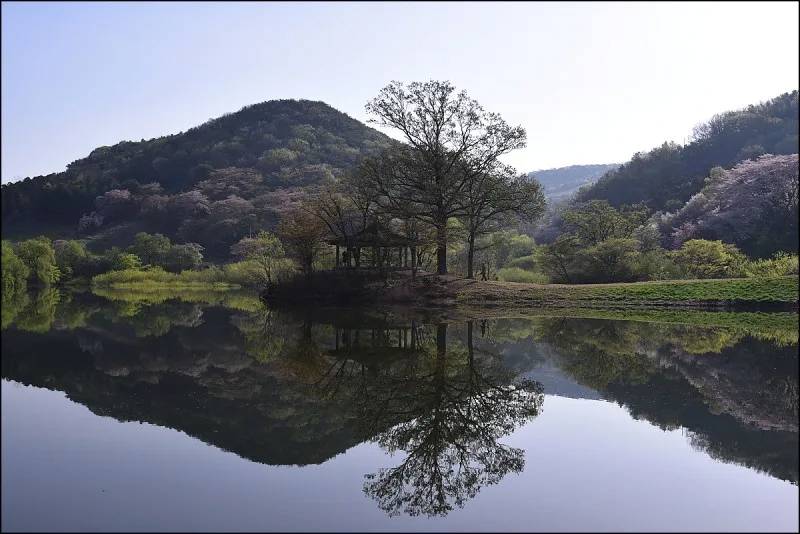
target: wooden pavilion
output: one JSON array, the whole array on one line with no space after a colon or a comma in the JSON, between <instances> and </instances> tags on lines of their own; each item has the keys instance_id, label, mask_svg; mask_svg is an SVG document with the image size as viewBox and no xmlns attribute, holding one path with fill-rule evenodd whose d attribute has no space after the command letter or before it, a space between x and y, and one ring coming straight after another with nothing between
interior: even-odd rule
<instances>
[{"instance_id":1,"label":"wooden pavilion","mask_svg":"<svg viewBox=\"0 0 800 534\"><path fill-rule=\"evenodd\" d=\"M408 268L416 271L417 248L419 241L399 234L387 228L380 226L377 222L373 222L357 233L353 235L338 236L327 241L327 243L336 247L336 268L376 268L385 269L389 268L400 269ZM370 265L364 265L362 250L370 250Z\"/></svg>"}]
</instances>

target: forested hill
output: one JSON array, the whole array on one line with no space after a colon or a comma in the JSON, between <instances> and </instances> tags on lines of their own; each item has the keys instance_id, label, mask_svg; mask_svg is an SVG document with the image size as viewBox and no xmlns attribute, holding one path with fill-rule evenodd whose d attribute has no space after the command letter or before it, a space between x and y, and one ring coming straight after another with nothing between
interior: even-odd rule
<instances>
[{"instance_id":1,"label":"forested hill","mask_svg":"<svg viewBox=\"0 0 800 534\"><path fill-rule=\"evenodd\" d=\"M583 186L593 183L607 172L618 168L620 164L614 163L612 164L599 164L577 165L551 169L535 171L528 173L528 177L537 179L543 186L546 197L555 200L569 196Z\"/></svg>"},{"instance_id":2,"label":"forested hill","mask_svg":"<svg viewBox=\"0 0 800 534\"><path fill-rule=\"evenodd\" d=\"M729 168L742 161L756 158L763 154L792 154L798 152L798 93L796 89L759 105L751 105L744 109L720 114L694 129L691 143L683 146L668 142L646 153L638 153L628 162L605 175L595 183L578 192L576 201L585 201L595 199L605 200L615 206L645 202L650 209L673 211L681 207L703 187L705 178L713 167Z\"/></svg>"},{"instance_id":3,"label":"forested hill","mask_svg":"<svg viewBox=\"0 0 800 534\"><path fill-rule=\"evenodd\" d=\"M33 226L32 231L61 225L76 227L81 216L103 208L96 204L96 198L110 191L126 191L130 197L163 196L193 190L201 183L214 180L215 170L224 169L230 179L230 188L217 182L217 193L234 194L247 200L273 189L305 185L316 182L326 176L339 174L355 165L363 155L374 153L390 142L388 137L322 102L303 100L275 100L249 106L178 134L136 142L128 141L95 149L86 157L69 164L66 171L2 185L2 214L4 235L9 235L16 228ZM121 214L110 213L105 216L107 222ZM236 184L236 177L242 177L247 184Z\"/></svg>"}]
</instances>

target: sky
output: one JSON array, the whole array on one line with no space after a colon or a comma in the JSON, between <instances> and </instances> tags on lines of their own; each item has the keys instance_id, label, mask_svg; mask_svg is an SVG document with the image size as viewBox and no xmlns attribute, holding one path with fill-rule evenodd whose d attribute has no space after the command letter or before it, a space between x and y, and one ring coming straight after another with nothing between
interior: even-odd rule
<instances>
[{"instance_id":1,"label":"sky","mask_svg":"<svg viewBox=\"0 0 800 534\"><path fill-rule=\"evenodd\" d=\"M635 152L648 150L668 140L684 143L695 125L718 113L763 101L798 87L798 2L667 3L212 3L54 3L2 2L2 182L63 170L96 147L176 133L247 105L272 99L301 98L323 101L361 121L369 119L363 106L391 81L448 80L513 125L522 125L528 133L528 146L509 154L504 160L522 172L576 164L624 162Z\"/></svg>"}]
</instances>

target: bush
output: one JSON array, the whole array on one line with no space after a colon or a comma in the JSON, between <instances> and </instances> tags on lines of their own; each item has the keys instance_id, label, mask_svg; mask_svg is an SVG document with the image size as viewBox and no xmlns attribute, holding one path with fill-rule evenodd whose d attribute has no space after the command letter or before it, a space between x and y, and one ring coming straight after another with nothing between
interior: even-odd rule
<instances>
[{"instance_id":1,"label":"bush","mask_svg":"<svg viewBox=\"0 0 800 534\"><path fill-rule=\"evenodd\" d=\"M225 265L223 268L225 279L232 283L238 284L244 286L256 286L261 283L263 276L260 266L255 261L242 261Z\"/></svg>"},{"instance_id":2,"label":"bush","mask_svg":"<svg viewBox=\"0 0 800 534\"><path fill-rule=\"evenodd\" d=\"M87 250L83 242L74 240L58 240L53 242L56 263L63 278L70 278L90 275L91 261L90 254Z\"/></svg>"},{"instance_id":3,"label":"bush","mask_svg":"<svg viewBox=\"0 0 800 534\"><path fill-rule=\"evenodd\" d=\"M203 258L202 251L203 247L195 243L187 243L185 244L176 244L171 246L167 252L164 262L164 267L173 272L180 272L186 270L196 269L201 265Z\"/></svg>"},{"instance_id":4,"label":"bush","mask_svg":"<svg viewBox=\"0 0 800 534\"><path fill-rule=\"evenodd\" d=\"M579 249L576 255L576 259L579 266L579 277L588 283L621 282L633 281L637 279L637 264L640 254L638 250L639 242L634 239L626 238L612 238L600 242L588 248Z\"/></svg>"},{"instance_id":5,"label":"bush","mask_svg":"<svg viewBox=\"0 0 800 534\"><path fill-rule=\"evenodd\" d=\"M267 286L267 277L263 265L256 261L250 260L246 260L225 265L223 269L225 281L243 286L262 287ZM288 258L280 258L272 260L271 273L272 281L280 283L284 281L294 273L293 263Z\"/></svg>"},{"instance_id":6,"label":"bush","mask_svg":"<svg viewBox=\"0 0 800 534\"><path fill-rule=\"evenodd\" d=\"M56 263L55 253L51 241L47 237L41 236L36 238L23 241L17 244L16 250L16 254L28 268L29 272L29 279L33 278L35 282L47 286L58 281L60 277L60 272Z\"/></svg>"},{"instance_id":7,"label":"bush","mask_svg":"<svg viewBox=\"0 0 800 534\"><path fill-rule=\"evenodd\" d=\"M140 270L142 266L141 260L135 254L129 253L120 253L115 255L111 264L111 268L115 270L119 270L123 271L128 270Z\"/></svg>"},{"instance_id":8,"label":"bush","mask_svg":"<svg viewBox=\"0 0 800 534\"><path fill-rule=\"evenodd\" d=\"M770 277L792 275L798 275L798 255L784 252L778 252L770 259L762 259L747 261L742 267L743 274L748 277Z\"/></svg>"},{"instance_id":9,"label":"bush","mask_svg":"<svg viewBox=\"0 0 800 534\"><path fill-rule=\"evenodd\" d=\"M26 283L29 273L29 269L21 259L16 255L10 242L3 240L1 245L2 263L2 296L3 300L9 299L16 294L20 294L26 291Z\"/></svg>"},{"instance_id":10,"label":"bush","mask_svg":"<svg viewBox=\"0 0 800 534\"><path fill-rule=\"evenodd\" d=\"M172 245L168 237L161 234L149 234L144 232L136 233L133 244L128 248L128 252L135 254L145 265L164 265L167 255Z\"/></svg>"},{"instance_id":11,"label":"bush","mask_svg":"<svg viewBox=\"0 0 800 534\"><path fill-rule=\"evenodd\" d=\"M526 270L531 271L535 269L537 263L533 254L528 255L516 258L509 262L509 267L515 267Z\"/></svg>"},{"instance_id":12,"label":"bush","mask_svg":"<svg viewBox=\"0 0 800 534\"><path fill-rule=\"evenodd\" d=\"M733 245L717 241L711 241L700 239L693 239L685 242L680 249L672 253L673 259L689 277L698 278L725 278L743 276L742 269L748 259Z\"/></svg>"},{"instance_id":13,"label":"bush","mask_svg":"<svg viewBox=\"0 0 800 534\"><path fill-rule=\"evenodd\" d=\"M640 253L635 261L635 265L634 269L637 274L637 279L642 281L673 280L683 278L683 273L680 267L673 261L668 252L659 248Z\"/></svg>"},{"instance_id":14,"label":"bush","mask_svg":"<svg viewBox=\"0 0 800 534\"><path fill-rule=\"evenodd\" d=\"M226 280L223 270L217 267L213 267L203 270L187 270L180 273L170 273L159 267L155 267L142 270L132 269L113 271L95 276L92 280L94 285L102 287L131 288L139 288L144 289L166 285L173 287L189 287L193 286L206 287L217 287L222 288L234 285Z\"/></svg>"}]
</instances>

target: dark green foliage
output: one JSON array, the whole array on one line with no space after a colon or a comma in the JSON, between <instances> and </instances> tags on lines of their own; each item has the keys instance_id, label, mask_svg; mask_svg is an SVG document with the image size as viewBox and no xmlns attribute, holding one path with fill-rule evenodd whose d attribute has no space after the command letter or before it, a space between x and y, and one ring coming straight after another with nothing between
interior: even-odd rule
<instances>
[{"instance_id":1,"label":"dark green foliage","mask_svg":"<svg viewBox=\"0 0 800 534\"><path fill-rule=\"evenodd\" d=\"M2 300L11 300L14 296L25 292L26 288L26 283L29 273L29 269L21 259L16 254L10 242L3 240L1 245L2 249Z\"/></svg>"},{"instance_id":2,"label":"dark green foliage","mask_svg":"<svg viewBox=\"0 0 800 534\"><path fill-rule=\"evenodd\" d=\"M171 246L170 239L161 234L150 234L142 232L136 235L134 242L129 248L129 252L133 253L142 261L144 265L163 265L166 261L167 254Z\"/></svg>"},{"instance_id":3,"label":"dark green foliage","mask_svg":"<svg viewBox=\"0 0 800 534\"><path fill-rule=\"evenodd\" d=\"M34 284L47 286L58 281L60 277L60 273L56 263L55 252L51 241L43 236L23 241L17 244L15 253L28 269L29 275L28 280Z\"/></svg>"},{"instance_id":4,"label":"dark green foliage","mask_svg":"<svg viewBox=\"0 0 800 534\"><path fill-rule=\"evenodd\" d=\"M172 244L169 238L161 234L150 234L141 231L134 237L134 242L128 249L129 255L120 254L112 260L112 264L117 265L114 269L137 269L137 261L141 261L141 265L163 267L169 271L176 272L198 268L203 260L203 246L196 243Z\"/></svg>"},{"instance_id":5,"label":"dark green foliage","mask_svg":"<svg viewBox=\"0 0 800 534\"><path fill-rule=\"evenodd\" d=\"M195 243L189 243L185 244L178 244L171 246L166 255L165 262L165 266L169 271L176 272L198 268L202 262L203 258L202 253L203 247Z\"/></svg>"},{"instance_id":6,"label":"dark green foliage","mask_svg":"<svg viewBox=\"0 0 800 534\"><path fill-rule=\"evenodd\" d=\"M58 240L53 243L57 265L61 274L62 278L69 278L91 276L93 273L92 256L88 251L84 243L80 241L72 240Z\"/></svg>"},{"instance_id":7,"label":"dark green foliage","mask_svg":"<svg viewBox=\"0 0 800 534\"><path fill-rule=\"evenodd\" d=\"M664 258L652 252L643 258L642 253L654 250L649 244L645 245L638 238L639 230L647 216L647 210L643 206L624 207L617 210L605 201L594 200L565 211L562 216L565 233L561 234L552 244L540 246L537 256L543 270L553 281L571 283L623 282L658 278L659 268L652 264L655 260Z\"/></svg>"},{"instance_id":8,"label":"dark green foliage","mask_svg":"<svg viewBox=\"0 0 800 534\"><path fill-rule=\"evenodd\" d=\"M107 268L103 272L110 270L118 271L135 270L139 270L142 266L140 258L134 254L117 251L116 253L111 255L111 260Z\"/></svg>"},{"instance_id":9,"label":"dark green foliage","mask_svg":"<svg viewBox=\"0 0 800 534\"><path fill-rule=\"evenodd\" d=\"M590 247L581 249L576 258L583 275L594 282L624 282L637 280L638 276L636 267L639 254L639 243L635 239L627 238L611 238L600 242Z\"/></svg>"},{"instance_id":10,"label":"dark green foliage","mask_svg":"<svg viewBox=\"0 0 800 534\"><path fill-rule=\"evenodd\" d=\"M672 253L674 260L686 273L690 278L722 278L740 276L743 270L743 264L747 261L745 256L733 245L717 241L694 239L685 242L680 249Z\"/></svg>"},{"instance_id":11,"label":"dark green foliage","mask_svg":"<svg viewBox=\"0 0 800 534\"><path fill-rule=\"evenodd\" d=\"M798 91L793 91L779 96L763 104L752 105L742 110L726 112L695 128L693 140L685 146L667 142L647 153L638 153L629 161L616 170L609 172L594 184L581 190L577 196L577 200L604 199L615 206L645 202L650 209L674 211L679 208L704 186L704 179L715 165L729 168L739 162L763 154L790 154L798 152Z\"/></svg>"},{"instance_id":12,"label":"dark green foliage","mask_svg":"<svg viewBox=\"0 0 800 534\"><path fill-rule=\"evenodd\" d=\"M647 216L647 209L640 206L624 207L617 209L610 206L608 202L595 200L566 211L563 216L565 230L573 235L584 245L593 246L607 239L618 238L628 238L636 228L644 222Z\"/></svg>"}]
</instances>

